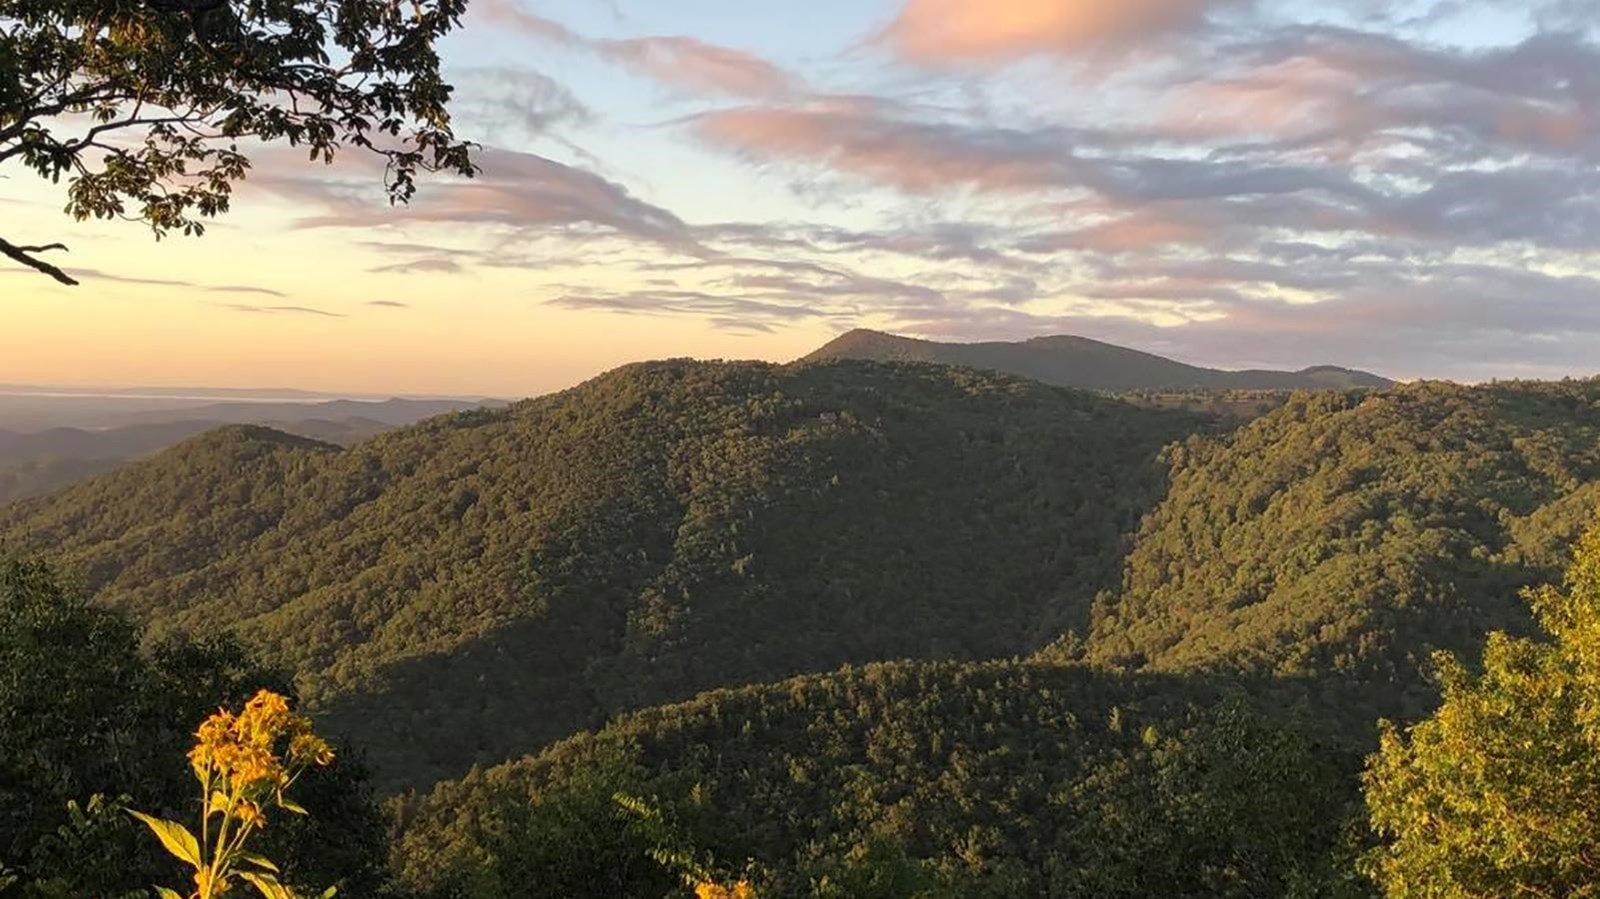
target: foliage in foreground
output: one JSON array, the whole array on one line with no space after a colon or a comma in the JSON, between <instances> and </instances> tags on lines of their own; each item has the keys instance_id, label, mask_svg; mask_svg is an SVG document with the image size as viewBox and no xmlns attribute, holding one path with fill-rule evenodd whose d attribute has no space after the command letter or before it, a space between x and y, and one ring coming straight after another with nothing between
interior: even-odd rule
<instances>
[{"instance_id":1,"label":"foliage in foreground","mask_svg":"<svg viewBox=\"0 0 1600 899\"><path fill-rule=\"evenodd\" d=\"M1597 526L1581 543L1563 589L1547 587L1529 593L1539 620L1553 640L1544 641L1494 634L1484 652L1482 674L1474 675L1452 656L1439 659L1444 702L1434 715L1403 733L1388 727L1366 773L1366 797L1373 826L1387 841L1366 858L1367 866L1391 899L1492 896L1559 896L1571 899L1600 896L1600 693L1600 530Z\"/></svg>"},{"instance_id":2,"label":"foliage in foreground","mask_svg":"<svg viewBox=\"0 0 1600 899\"><path fill-rule=\"evenodd\" d=\"M307 811L287 797L288 791L308 768L332 764L333 748L313 732L309 720L291 712L285 696L261 689L237 715L221 708L198 727L196 743L187 756L201 788L198 834L178 822L131 810L133 816L147 825L169 853L193 869L194 888L187 899L212 899L230 892L239 880L250 884L266 899L296 899L294 890L280 882L281 868L266 857L249 849L251 837L267 826L269 806L302 815ZM184 893L158 885L160 899L183 899ZM337 887L329 887L322 895L324 899L334 896Z\"/></svg>"},{"instance_id":3,"label":"foliage in foreground","mask_svg":"<svg viewBox=\"0 0 1600 899\"><path fill-rule=\"evenodd\" d=\"M53 899L142 895L149 884L173 879L172 863L155 852L124 808L137 808L167 818L187 816L196 800L192 771L185 760L195 725L220 705L242 704L261 684L283 691L282 677L253 666L235 645L163 642L141 651L138 631L121 615L92 607L45 565L0 561L0 872L0 896ZM274 858L290 884L338 884L347 896L372 896L382 881L384 824L357 763L348 758L308 773L300 784L300 801L315 814L285 820L261 834L261 852Z\"/></svg>"}]
</instances>

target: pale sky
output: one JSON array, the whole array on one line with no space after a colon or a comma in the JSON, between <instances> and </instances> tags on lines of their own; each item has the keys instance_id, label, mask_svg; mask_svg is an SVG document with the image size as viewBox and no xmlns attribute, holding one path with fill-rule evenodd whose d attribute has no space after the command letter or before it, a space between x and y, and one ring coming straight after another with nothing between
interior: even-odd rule
<instances>
[{"instance_id":1,"label":"pale sky","mask_svg":"<svg viewBox=\"0 0 1600 899\"><path fill-rule=\"evenodd\" d=\"M527 395L559 388L626 361L677 356L790 360L853 326L956 341L1077 333L1223 368L1341 363L1401 378L1592 375L1600 366L1600 54L1597 0L1346 0L1340 3L1209 0L478 0L445 51L459 135L484 143L479 180L426 179L413 205L390 210L372 164L351 154L329 169L278 148L261 153L231 212L202 237L154 240L135 224L72 222L60 212L65 192L16 167L0 169L0 226L15 243L67 242L63 263L85 282L69 289L0 261L0 384L278 386L341 391Z\"/></svg>"}]
</instances>

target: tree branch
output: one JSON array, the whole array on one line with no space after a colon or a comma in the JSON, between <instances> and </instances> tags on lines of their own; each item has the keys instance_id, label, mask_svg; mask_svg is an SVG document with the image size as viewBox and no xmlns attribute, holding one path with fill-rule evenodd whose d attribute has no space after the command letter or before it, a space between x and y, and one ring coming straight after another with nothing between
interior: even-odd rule
<instances>
[{"instance_id":1,"label":"tree branch","mask_svg":"<svg viewBox=\"0 0 1600 899\"><path fill-rule=\"evenodd\" d=\"M75 287L79 282L54 265L29 255L55 250L67 251L67 247L60 243L55 243L37 246L17 246L0 237L0 254L49 276L60 283Z\"/></svg>"}]
</instances>

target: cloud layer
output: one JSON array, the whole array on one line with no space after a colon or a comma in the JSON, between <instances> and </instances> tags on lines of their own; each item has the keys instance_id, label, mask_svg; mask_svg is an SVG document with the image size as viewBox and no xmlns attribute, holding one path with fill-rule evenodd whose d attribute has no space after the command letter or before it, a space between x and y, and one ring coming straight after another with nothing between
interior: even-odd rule
<instances>
[{"instance_id":1,"label":"cloud layer","mask_svg":"<svg viewBox=\"0 0 1600 899\"><path fill-rule=\"evenodd\" d=\"M472 68L462 102L480 117L519 125L482 151L480 178L431 183L402 211L342 181L267 160L252 181L301 207L300 227L360 233L375 279L472 277L488 271L525 273L529 299L567 312L688 317L730 334L763 335L794 327L873 326L960 340L1076 332L1227 366L1347 363L1407 376L1551 373L1593 368L1600 314L1600 50L1581 3L1293 3L1268 0L902 0L875 10L823 60L802 64L782 47L721 45L687 24L682 33L613 35L593 22L576 29L511 0L483 0L473 18L549 52L632 75L632 119L607 106L622 89L490 66ZM684 212L685 182L720 201ZM646 165L662 149L684 168Z\"/></svg>"}]
</instances>

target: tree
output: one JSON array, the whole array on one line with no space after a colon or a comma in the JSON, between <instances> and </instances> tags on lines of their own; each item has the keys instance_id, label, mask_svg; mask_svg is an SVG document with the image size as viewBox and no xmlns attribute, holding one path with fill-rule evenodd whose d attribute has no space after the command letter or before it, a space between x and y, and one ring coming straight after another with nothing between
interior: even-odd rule
<instances>
[{"instance_id":1,"label":"tree","mask_svg":"<svg viewBox=\"0 0 1600 899\"><path fill-rule=\"evenodd\" d=\"M1190 714L1185 722L1142 728L1137 746L1101 763L1089 777L1062 789L1075 825L1063 835L1078 851L1061 854L1052 886L1064 895L1111 899L1142 896L1273 897L1297 899L1371 896L1370 889L1355 875L1353 843L1359 801L1352 786L1358 759L1316 739L1305 722L1277 720L1255 710L1241 692Z\"/></svg>"},{"instance_id":2,"label":"tree","mask_svg":"<svg viewBox=\"0 0 1600 899\"><path fill-rule=\"evenodd\" d=\"M1554 640L1541 641L1491 634L1484 652L1482 675L1474 676L1453 656L1438 659L1444 701L1436 713L1403 735L1388 726L1366 773L1367 803L1373 828L1385 841L1365 858L1368 871L1392 899L1416 897L1558 896L1574 899L1600 894L1600 725L1600 525L1581 540L1564 589L1546 587L1528 594L1540 623Z\"/></svg>"},{"instance_id":3,"label":"tree","mask_svg":"<svg viewBox=\"0 0 1600 899\"><path fill-rule=\"evenodd\" d=\"M436 42L458 25L467 0L346 0L0 0L0 165L14 160L52 182L68 178L68 212L79 220L120 218L145 223L159 237L169 232L202 233L204 219L227 211L233 184L247 175L250 147L277 140L306 149L310 158L331 162L339 149L353 146L384 157L386 187L392 202L410 199L418 170L474 174L469 145L454 139L446 106L453 89L440 79ZM66 248L58 243L14 243L0 233L0 254L69 285L78 282L39 254Z\"/></svg>"}]
</instances>

